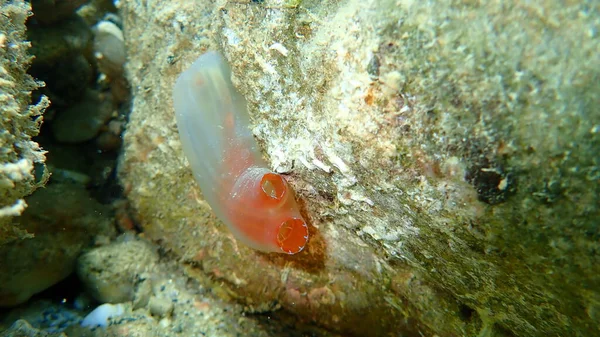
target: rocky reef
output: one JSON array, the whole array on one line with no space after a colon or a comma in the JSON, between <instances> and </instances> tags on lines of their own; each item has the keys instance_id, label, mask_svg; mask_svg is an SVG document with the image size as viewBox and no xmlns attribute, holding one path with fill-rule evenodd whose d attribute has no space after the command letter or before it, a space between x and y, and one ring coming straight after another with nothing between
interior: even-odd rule
<instances>
[{"instance_id":1,"label":"rocky reef","mask_svg":"<svg viewBox=\"0 0 600 337\"><path fill-rule=\"evenodd\" d=\"M34 0L2 2L0 20L0 303L0 336L25 335L71 336L202 335L305 336L592 336L600 334L600 113L597 107L600 96L600 5L549 1L428 2L397 0L243 0L189 1ZM198 56L211 49L222 54L232 70L232 83L247 101L251 130L271 170L283 175L295 191L301 213L309 227L309 240L303 251L293 255L264 253L245 247L211 211L183 153L174 116L172 93L175 80Z\"/></svg>"},{"instance_id":2,"label":"rocky reef","mask_svg":"<svg viewBox=\"0 0 600 337\"><path fill-rule=\"evenodd\" d=\"M513 336L598 334L600 302L599 238L600 116L596 107L600 90L598 48L598 5L578 4L461 1L435 4L409 1L220 1L216 3L143 3L124 0L121 5L129 57L126 70L133 89L133 108L125 137L120 176L146 234L180 256L188 265L188 273L220 290L225 298L237 298L258 313L282 308L305 320L345 333L368 335ZM221 50L233 69L233 82L248 101L255 135L274 171L287 174L310 223L311 239L305 251L292 257L263 254L239 245L210 211L193 179L179 143L170 95L176 76L206 50Z\"/></svg>"}]
</instances>

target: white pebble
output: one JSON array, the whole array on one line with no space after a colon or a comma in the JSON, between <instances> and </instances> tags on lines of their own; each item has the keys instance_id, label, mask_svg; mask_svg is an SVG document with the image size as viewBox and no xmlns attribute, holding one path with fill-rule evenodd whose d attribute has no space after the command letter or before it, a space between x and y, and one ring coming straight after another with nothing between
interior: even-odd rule
<instances>
[{"instance_id":1,"label":"white pebble","mask_svg":"<svg viewBox=\"0 0 600 337\"><path fill-rule=\"evenodd\" d=\"M124 305L120 304L113 305L113 304L106 303L99 306L91 312L85 317L81 323L81 327L88 327L93 328L98 327L102 327L104 328L108 326L109 320L111 318L118 317L124 313Z\"/></svg>"}]
</instances>

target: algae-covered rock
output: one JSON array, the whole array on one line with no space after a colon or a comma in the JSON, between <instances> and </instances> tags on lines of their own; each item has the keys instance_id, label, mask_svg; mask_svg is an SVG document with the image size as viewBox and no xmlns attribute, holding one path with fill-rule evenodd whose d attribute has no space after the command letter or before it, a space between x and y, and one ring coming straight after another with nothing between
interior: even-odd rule
<instances>
[{"instance_id":1,"label":"algae-covered rock","mask_svg":"<svg viewBox=\"0 0 600 337\"><path fill-rule=\"evenodd\" d=\"M284 309L329 328L359 335L520 336L549 335L590 336L600 334L600 230L596 220L600 215L600 113L597 107L600 90L599 6L582 4L458 1L451 4L411 1L221 1L217 4L144 4L121 1L128 55L127 71L133 90L133 105L119 174L146 233L189 262L189 274L214 285L214 292L243 301L255 312ZM254 133L274 171L287 173L310 223L311 238L305 252L292 256L261 254L238 243L210 211L194 181L179 144L170 94L177 75L208 49L220 49L231 64L234 83L248 101Z\"/></svg>"},{"instance_id":2,"label":"algae-covered rock","mask_svg":"<svg viewBox=\"0 0 600 337\"><path fill-rule=\"evenodd\" d=\"M42 119L41 114L49 104L48 98L43 97L36 103L30 105L31 91L42 85L26 73L30 63L31 59L27 52L30 45L25 39L25 22L30 12L29 4L23 1L11 1L1 3L0 28L0 246L8 241L28 236L23 230L10 225L11 217L21 214L27 206L23 198L45 184L49 175L44 163L45 159L44 151L31 139L38 134Z\"/></svg>"}]
</instances>

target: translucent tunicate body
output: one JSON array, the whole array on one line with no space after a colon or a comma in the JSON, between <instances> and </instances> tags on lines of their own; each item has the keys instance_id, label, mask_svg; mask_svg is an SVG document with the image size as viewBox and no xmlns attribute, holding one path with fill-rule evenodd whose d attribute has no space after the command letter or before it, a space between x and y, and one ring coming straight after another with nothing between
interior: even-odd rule
<instances>
[{"instance_id":1,"label":"translucent tunicate body","mask_svg":"<svg viewBox=\"0 0 600 337\"><path fill-rule=\"evenodd\" d=\"M237 92L230 79L230 69L222 56L215 52L207 52L199 57L193 64L178 77L173 90L173 98L177 124L183 149L206 201L210 204L214 212L229 228L236 238L252 248L262 251L293 254L302 251L308 239L308 228L299 211L293 191L282 176L270 171L249 128L249 117L246 106L246 100Z\"/></svg>"}]
</instances>

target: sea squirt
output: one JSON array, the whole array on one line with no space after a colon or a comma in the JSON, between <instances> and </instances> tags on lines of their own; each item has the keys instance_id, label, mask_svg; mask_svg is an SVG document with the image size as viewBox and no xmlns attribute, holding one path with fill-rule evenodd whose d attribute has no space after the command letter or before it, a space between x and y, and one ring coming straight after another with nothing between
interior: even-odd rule
<instances>
[{"instance_id":1,"label":"sea squirt","mask_svg":"<svg viewBox=\"0 0 600 337\"><path fill-rule=\"evenodd\" d=\"M265 252L276 252L294 254L302 251L308 240L308 228L299 211L293 191L283 176L270 171L249 128L249 118L246 101L235 88L230 79L231 71L225 60L219 53L210 51L201 56L179 76L174 86L173 97L176 119L183 150L191 166L195 178L205 198L217 216L223 221L238 240L255 249Z\"/></svg>"}]
</instances>

